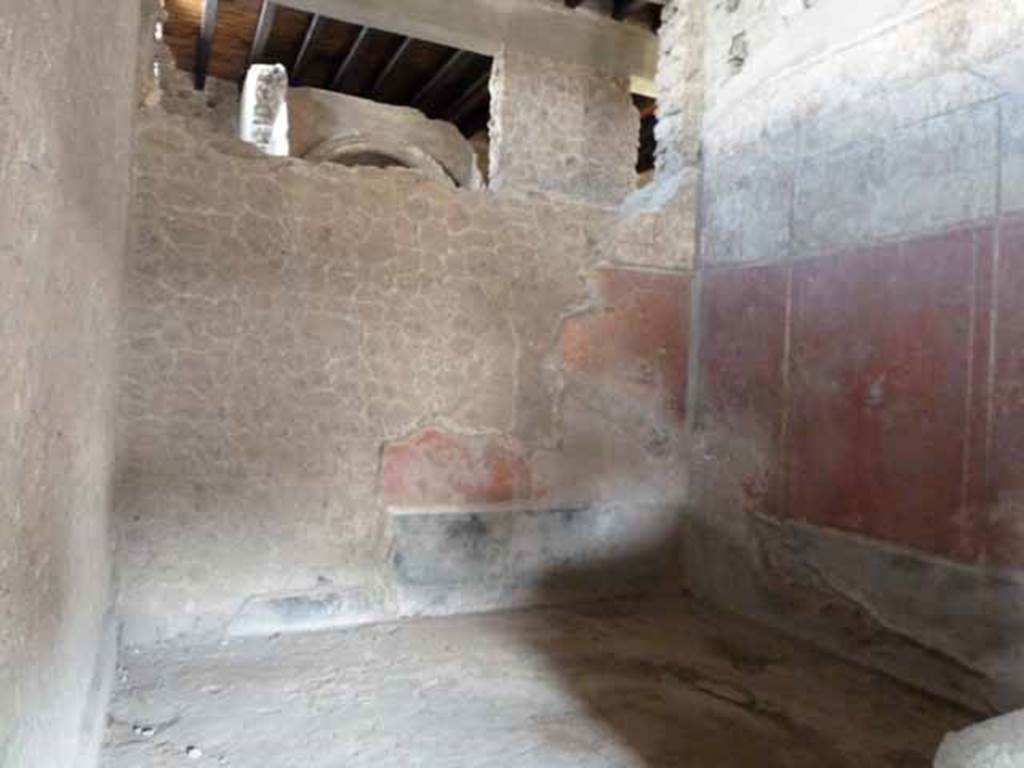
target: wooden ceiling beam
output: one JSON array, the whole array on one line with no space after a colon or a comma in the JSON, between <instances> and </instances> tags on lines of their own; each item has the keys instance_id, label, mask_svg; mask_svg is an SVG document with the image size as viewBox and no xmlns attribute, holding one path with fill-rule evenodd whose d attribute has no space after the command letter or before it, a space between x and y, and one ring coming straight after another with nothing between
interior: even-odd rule
<instances>
[{"instance_id":1,"label":"wooden ceiling beam","mask_svg":"<svg viewBox=\"0 0 1024 768\"><path fill-rule=\"evenodd\" d=\"M489 123L490 115L490 110L481 105L481 107L468 113L462 123L458 126L463 133L467 138L471 137L479 131L487 128Z\"/></svg>"},{"instance_id":2,"label":"wooden ceiling beam","mask_svg":"<svg viewBox=\"0 0 1024 768\"><path fill-rule=\"evenodd\" d=\"M366 41L370 31L370 27L362 26L355 40L337 68L331 80L330 89L335 91L339 90L345 76L350 70L354 62L360 53Z\"/></svg>"},{"instance_id":3,"label":"wooden ceiling beam","mask_svg":"<svg viewBox=\"0 0 1024 768\"><path fill-rule=\"evenodd\" d=\"M658 103L656 100L652 100L642 106L637 107L642 120L643 119L657 115L656 114Z\"/></svg>"},{"instance_id":4,"label":"wooden ceiling beam","mask_svg":"<svg viewBox=\"0 0 1024 768\"><path fill-rule=\"evenodd\" d=\"M457 124L470 110L475 100L488 86L491 75L490 67L472 83L460 96L455 99L445 112L446 119Z\"/></svg>"},{"instance_id":5,"label":"wooden ceiling beam","mask_svg":"<svg viewBox=\"0 0 1024 768\"><path fill-rule=\"evenodd\" d=\"M426 99L443 80L451 74L469 55L466 51L460 50L455 50L447 59L428 81L419 89L410 102L412 107L421 108Z\"/></svg>"},{"instance_id":6,"label":"wooden ceiling beam","mask_svg":"<svg viewBox=\"0 0 1024 768\"><path fill-rule=\"evenodd\" d=\"M218 0L204 0L203 2L199 36L197 42L194 73L194 83L195 89L200 91L204 90L211 56L218 13Z\"/></svg>"},{"instance_id":7,"label":"wooden ceiling beam","mask_svg":"<svg viewBox=\"0 0 1024 768\"><path fill-rule=\"evenodd\" d=\"M277 8L276 3L271 0L262 0L260 12L247 63L247 69L253 65L261 62L265 54L266 48L273 26Z\"/></svg>"},{"instance_id":8,"label":"wooden ceiling beam","mask_svg":"<svg viewBox=\"0 0 1024 768\"><path fill-rule=\"evenodd\" d=\"M582 4L583 0L564 0L564 3L567 8L574 9Z\"/></svg>"},{"instance_id":9,"label":"wooden ceiling beam","mask_svg":"<svg viewBox=\"0 0 1024 768\"><path fill-rule=\"evenodd\" d=\"M313 14L293 66L290 79L293 86L301 82L302 73L309 62L319 33L323 27L324 17L319 14Z\"/></svg>"},{"instance_id":10,"label":"wooden ceiling beam","mask_svg":"<svg viewBox=\"0 0 1024 768\"><path fill-rule=\"evenodd\" d=\"M283 0L289 7L396 34L493 57L506 48L566 64L597 68L610 74L633 77L651 92L658 61L658 39L651 31L638 24L620 24L606 16L588 13L569 13L561 3L526 0Z\"/></svg>"},{"instance_id":11,"label":"wooden ceiling beam","mask_svg":"<svg viewBox=\"0 0 1024 768\"><path fill-rule=\"evenodd\" d=\"M649 4L646 0L613 0L612 17L620 21L638 12Z\"/></svg>"},{"instance_id":12,"label":"wooden ceiling beam","mask_svg":"<svg viewBox=\"0 0 1024 768\"><path fill-rule=\"evenodd\" d=\"M384 84L394 71L413 42L411 38L405 37L401 43L389 59L375 80L371 88L371 98L378 97Z\"/></svg>"}]
</instances>

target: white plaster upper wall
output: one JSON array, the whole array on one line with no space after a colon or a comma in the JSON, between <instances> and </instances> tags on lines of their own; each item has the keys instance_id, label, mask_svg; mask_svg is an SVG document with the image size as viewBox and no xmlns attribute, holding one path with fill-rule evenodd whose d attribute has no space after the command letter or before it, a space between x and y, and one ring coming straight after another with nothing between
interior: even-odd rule
<instances>
[{"instance_id":1,"label":"white plaster upper wall","mask_svg":"<svg viewBox=\"0 0 1024 768\"><path fill-rule=\"evenodd\" d=\"M706 4L710 22L707 26L707 67L710 98L709 108L720 102L724 104L753 87L764 78L809 60L831 49L846 45L884 23L935 4L935 0L865 0L861 2L840 0L737 0L713 0ZM733 36L745 32L751 54L743 71L735 75L728 61Z\"/></svg>"},{"instance_id":2,"label":"white plaster upper wall","mask_svg":"<svg viewBox=\"0 0 1024 768\"><path fill-rule=\"evenodd\" d=\"M740 0L739 8L731 14L725 8L726 0L714 0L706 5L706 82L705 141L712 146L754 140L765 132L773 133L791 123L877 97L879 90L959 71L965 77L932 90L929 100L947 99L949 109L999 94L991 83L971 71L1003 57L1019 46L1024 32L1024 5L1003 0L865 0L855 3L844 0L816 0L811 8L804 8L804 0ZM733 72L728 53L734 34L747 33L748 58L738 73ZM911 120L918 105L904 97L900 111Z\"/></svg>"},{"instance_id":3,"label":"white plaster upper wall","mask_svg":"<svg viewBox=\"0 0 1024 768\"><path fill-rule=\"evenodd\" d=\"M1023 208L1024 142L1017 134L1021 106L1012 89L1023 63L1024 3L1001 0L869 0L854 9L841 0L822 0L785 20L782 0L747 6L753 0L741 0L740 8L731 15L717 2L706 4L706 109L701 135L703 166L702 260L706 263L758 262L823 253L881 239L930 232ZM738 29L748 30L749 55L740 71L728 76L728 44ZM748 8L747 24L737 15Z\"/></svg>"}]
</instances>

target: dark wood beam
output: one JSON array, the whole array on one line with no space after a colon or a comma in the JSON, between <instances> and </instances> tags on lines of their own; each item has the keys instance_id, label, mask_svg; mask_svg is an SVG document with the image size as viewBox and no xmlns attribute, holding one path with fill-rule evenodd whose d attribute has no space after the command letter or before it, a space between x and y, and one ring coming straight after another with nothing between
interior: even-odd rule
<instances>
[{"instance_id":1,"label":"dark wood beam","mask_svg":"<svg viewBox=\"0 0 1024 768\"><path fill-rule=\"evenodd\" d=\"M445 112L446 117L450 122L457 123L468 113L477 97L487 88L491 75L490 68L472 82L470 86L458 97L452 103Z\"/></svg>"},{"instance_id":2,"label":"dark wood beam","mask_svg":"<svg viewBox=\"0 0 1024 768\"><path fill-rule=\"evenodd\" d=\"M301 80L301 76L303 71L307 65L314 49L317 37L323 26L324 21L324 17L318 14L313 14L301 45L300 49L293 65L290 80L292 85L298 84Z\"/></svg>"},{"instance_id":3,"label":"dark wood beam","mask_svg":"<svg viewBox=\"0 0 1024 768\"><path fill-rule=\"evenodd\" d=\"M269 0L262 0L261 8L246 68L262 61L273 26L276 10L276 3Z\"/></svg>"},{"instance_id":4,"label":"dark wood beam","mask_svg":"<svg viewBox=\"0 0 1024 768\"><path fill-rule=\"evenodd\" d=\"M384 84L391 75L414 40L406 36L401 43L389 59L375 80L371 88L371 98L378 97Z\"/></svg>"},{"instance_id":5,"label":"dark wood beam","mask_svg":"<svg viewBox=\"0 0 1024 768\"><path fill-rule=\"evenodd\" d=\"M617 20L622 20L638 12L648 4L647 0L613 0L612 17Z\"/></svg>"},{"instance_id":6,"label":"dark wood beam","mask_svg":"<svg viewBox=\"0 0 1024 768\"><path fill-rule=\"evenodd\" d=\"M353 63L360 53L367 39L371 28L364 26L360 30L355 40L337 68L330 82L330 89L338 91L345 76L350 70Z\"/></svg>"},{"instance_id":7,"label":"dark wood beam","mask_svg":"<svg viewBox=\"0 0 1024 768\"><path fill-rule=\"evenodd\" d=\"M638 108L642 120L656 115L657 108L658 104L656 100L652 100Z\"/></svg>"},{"instance_id":8,"label":"dark wood beam","mask_svg":"<svg viewBox=\"0 0 1024 768\"><path fill-rule=\"evenodd\" d=\"M584 0L564 0L565 6L571 9L578 7Z\"/></svg>"},{"instance_id":9,"label":"dark wood beam","mask_svg":"<svg viewBox=\"0 0 1024 768\"><path fill-rule=\"evenodd\" d=\"M467 51L459 50L455 50L444 63L427 82L420 88L411 101L411 105L417 108L421 108L426 99L442 81L464 61L468 55Z\"/></svg>"},{"instance_id":10,"label":"dark wood beam","mask_svg":"<svg viewBox=\"0 0 1024 768\"><path fill-rule=\"evenodd\" d=\"M458 126L464 135L469 139L479 131L488 127L490 115L490 111L483 103L479 108L468 113L462 123Z\"/></svg>"},{"instance_id":11,"label":"dark wood beam","mask_svg":"<svg viewBox=\"0 0 1024 768\"><path fill-rule=\"evenodd\" d=\"M204 90L211 56L214 36L217 21L218 9L218 0L204 0L202 10L200 28L196 51L194 74L194 84L196 90Z\"/></svg>"}]
</instances>

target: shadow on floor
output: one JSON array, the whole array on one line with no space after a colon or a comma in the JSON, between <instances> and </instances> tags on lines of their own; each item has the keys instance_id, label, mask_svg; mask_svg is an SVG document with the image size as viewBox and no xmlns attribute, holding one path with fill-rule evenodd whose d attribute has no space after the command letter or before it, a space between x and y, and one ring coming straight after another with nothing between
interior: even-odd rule
<instances>
[{"instance_id":1,"label":"shadow on floor","mask_svg":"<svg viewBox=\"0 0 1024 768\"><path fill-rule=\"evenodd\" d=\"M642 600L557 608L544 613L549 631L523 636L534 652L546 659L551 672L592 717L614 731L618 741L636 758L630 765L658 768L867 768L927 768L944 733L971 720L970 714L863 669L853 667L754 625L701 608L680 593L678 615L666 619L665 600L652 604ZM585 586L619 584L639 592L640 579L650 578L653 564L679 563L677 535L644 552L548 573L540 587L539 602L564 603L564 595ZM579 638L589 638L591 645L581 650Z\"/></svg>"}]
</instances>

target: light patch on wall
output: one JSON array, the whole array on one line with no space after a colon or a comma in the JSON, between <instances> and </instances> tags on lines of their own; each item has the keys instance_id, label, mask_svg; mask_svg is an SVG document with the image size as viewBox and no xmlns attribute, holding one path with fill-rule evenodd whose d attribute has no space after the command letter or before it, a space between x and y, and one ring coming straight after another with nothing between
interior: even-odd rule
<instances>
[{"instance_id":1,"label":"light patch on wall","mask_svg":"<svg viewBox=\"0 0 1024 768\"><path fill-rule=\"evenodd\" d=\"M242 90L240 110L239 135L242 140L255 146L267 155L284 157L289 155L287 94L288 88L288 73L281 64L269 65L257 64L250 67Z\"/></svg>"}]
</instances>

